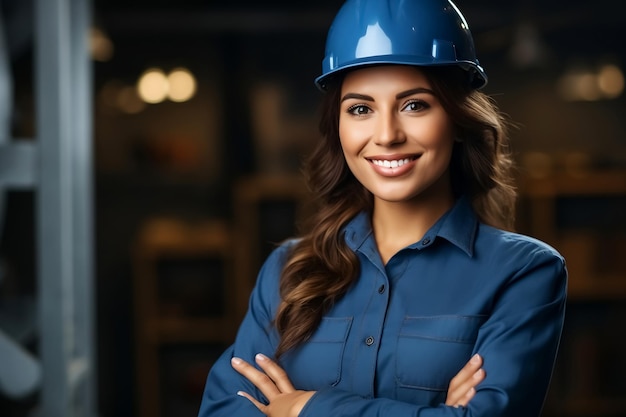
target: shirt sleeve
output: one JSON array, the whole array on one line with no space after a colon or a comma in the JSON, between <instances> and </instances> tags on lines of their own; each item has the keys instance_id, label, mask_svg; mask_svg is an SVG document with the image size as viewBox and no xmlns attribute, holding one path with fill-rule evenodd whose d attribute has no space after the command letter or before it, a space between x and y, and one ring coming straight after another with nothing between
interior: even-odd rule
<instances>
[{"instance_id":1,"label":"shirt sleeve","mask_svg":"<svg viewBox=\"0 0 626 417\"><path fill-rule=\"evenodd\" d=\"M250 297L248 310L239 328L234 344L227 349L218 359L212 367L207 378L199 410L198 417L265 417L247 398L237 395L238 390L247 392L261 401L265 401L264 397L256 387L232 368L230 359L234 356L239 357L250 363L254 364L254 356L258 353L263 353L271 357L275 351L278 340L277 336L271 325L278 299L278 285L280 273L287 247L281 246L270 255L259 272L256 284Z\"/></svg>"},{"instance_id":2,"label":"shirt sleeve","mask_svg":"<svg viewBox=\"0 0 626 417\"><path fill-rule=\"evenodd\" d=\"M540 415L553 370L563 325L565 309L567 273L563 258L551 249L541 245L523 244L514 248L504 257L501 251L496 257L501 271L513 271L506 276L498 293L494 295L492 313L487 321L481 326L474 350L483 356L486 378L477 388L477 392L467 407L454 408L443 404L433 407L415 405L383 398L364 398L352 393L330 387L319 390L303 408L300 417L324 416L329 417L436 417L455 416L478 417L536 417Z\"/></svg>"}]
</instances>

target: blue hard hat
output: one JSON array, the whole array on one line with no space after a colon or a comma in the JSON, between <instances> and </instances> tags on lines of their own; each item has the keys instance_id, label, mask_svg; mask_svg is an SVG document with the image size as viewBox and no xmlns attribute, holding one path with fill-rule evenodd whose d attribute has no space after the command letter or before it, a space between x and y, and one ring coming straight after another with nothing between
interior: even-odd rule
<instances>
[{"instance_id":1,"label":"blue hard hat","mask_svg":"<svg viewBox=\"0 0 626 417\"><path fill-rule=\"evenodd\" d=\"M449 0L347 0L337 14L330 28L327 36L325 57L322 64L322 75L315 79L315 83L321 90L325 90L329 76L346 69L375 64L401 64L423 66L457 66L467 71L469 82L473 88L483 88L487 82L487 76L477 60L473 39L466 21L457 7Z\"/></svg>"}]
</instances>

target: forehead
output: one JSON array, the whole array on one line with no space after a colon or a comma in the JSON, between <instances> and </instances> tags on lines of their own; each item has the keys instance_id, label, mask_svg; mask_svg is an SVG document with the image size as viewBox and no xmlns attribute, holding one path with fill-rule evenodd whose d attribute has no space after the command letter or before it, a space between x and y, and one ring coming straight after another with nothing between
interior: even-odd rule
<instances>
[{"instance_id":1,"label":"forehead","mask_svg":"<svg viewBox=\"0 0 626 417\"><path fill-rule=\"evenodd\" d=\"M387 91L392 92L408 88L421 87L430 88L430 83L424 73L419 67L403 65L383 65L366 67L353 70L347 73L342 84L342 92L368 90L383 92Z\"/></svg>"}]
</instances>

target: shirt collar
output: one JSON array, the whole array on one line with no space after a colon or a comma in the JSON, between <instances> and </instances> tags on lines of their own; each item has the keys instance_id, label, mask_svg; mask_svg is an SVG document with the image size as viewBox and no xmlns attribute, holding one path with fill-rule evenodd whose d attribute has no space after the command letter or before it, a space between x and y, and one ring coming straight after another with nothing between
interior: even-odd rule
<instances>
[{"instance_id":1,"label":"shirt collar","mask_svg":"<svg viewBox=\"0 0 626 417\"><path fill-rule=\"evenodd\" d=\"M447 240L461 249L469 256L473 257L475 239L478 228L478 220L470 203L466 197L461 197L452 208L447 215L442 218L442 223L437 235Z\"/></svg>"},{"instance_id":2,"label":"shirt collar","mask_svg":"<svg viewBox=\"0 0 626 417\"><path fill-rule=\"evenodd\" d=\"M475 238L478 227L478 220L467 198L461 197L450 210L437 221L426 234L425 236L434 236L443 238L456 246L462 250L469 256L473 256ZM355 250L359 249L372 233L370 217L366 212L361 212L348 223L345 228L345 233L346 241L351 249Z\"/></svg>"}]
</instances>

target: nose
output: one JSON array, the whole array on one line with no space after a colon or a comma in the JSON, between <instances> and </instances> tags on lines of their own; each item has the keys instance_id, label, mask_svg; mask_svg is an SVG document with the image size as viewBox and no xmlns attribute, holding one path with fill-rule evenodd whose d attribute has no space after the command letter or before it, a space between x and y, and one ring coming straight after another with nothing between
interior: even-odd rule
<instances>
[{"instance_id":1,"label":"nose","mask_svg":"<svg viewBox=\"0 0 626 417\"><path fill-rule=\"evenodd\" d=\"M398 119L398 115L393 112L379 113L379 117L377 118L377 122L375 138L375 143L380 146L391 146L397 144L402 143L407 139L403 131L402 126Z\"/></svg>"}]
</instances>

